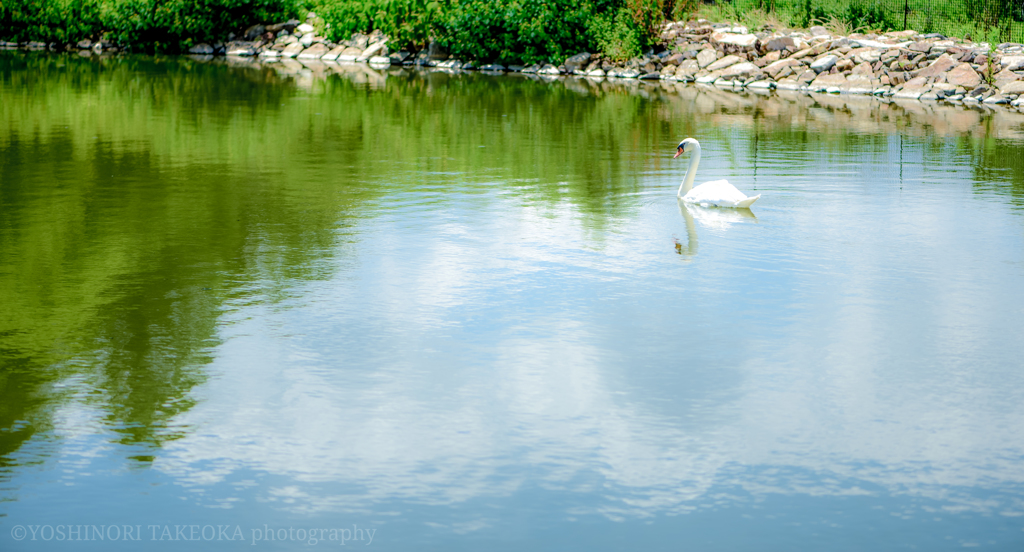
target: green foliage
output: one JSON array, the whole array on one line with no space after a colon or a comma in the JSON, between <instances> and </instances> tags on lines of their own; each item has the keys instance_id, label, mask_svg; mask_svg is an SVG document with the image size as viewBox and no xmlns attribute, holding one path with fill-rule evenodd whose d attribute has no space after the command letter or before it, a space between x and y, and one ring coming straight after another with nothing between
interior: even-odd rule
<instances>
[{"instance_id":1,"label":"green foliage","mask_svg":"<svg viewBox=\"0 0 1024 552\"><path fill-rule=\"evenodd\" d=\"M805 28L810 27L813 21L826 19L824 11L820 5L815 8L812 4L812 0L804 0L800 6L799 15L796 21L797 26Z\"/></svg>"},{"instance_id":2,"label":"green foliage","mask_svg":"<svg viewBox=\"0 0 1024 552\"><path fill-rule=\"evenodd\" d=\"M878 3L865 1L856 1L848 4L841 18L846 21L855 29L863 28L884 30L892 27L886 16L884 9Z\"/></svg>"},{"instance_id":3,"label":"green foliage","mask_svg":"<svg viewBox=\"0 0 1024 552\"><path fill-rule=\"evenodd\" d=\"M101 0L0 0L0 32L7 40L66 43L73 42L95 35L101 27Z\"/></svg>"},{"instance_id":4,"label":"green foliage","mask_svg":"<svg viewBox=\"0 0 1024 552\"><path fill-rule=\"evenodd\" d=\"M106 22L112 39L123 46L153 52L180 50L196 43L213 41L224 38L229 32L239 33L252 24L282 20L294 12L294 6L290 0L116 0L109 18Z\"/></svg>"},{"instance_id":5,"label":"green foliage","mask_svg":"<svg viewBox=\"0 0 1024 552\"><path fill-rule=\"evenodd\" d=\"M393 48L420 49L434 39L460 59L531 63L562 60L581 51L604 51L619 59L635 56L655 42L663 18L697 1L693 0L0 0L0 38L22 41L33 40L62 44L103 37L129 50L151 52L177 52L197 43L223 40L231 32L239 34L250 25L279 21L300 14L300 10L316 11L322 21L318 30L331 41L350 39L352 33L378 29L390 37Z\"/></svg>"},{"instance_id":6,"label":"green foliage","mask_svg":"<svg viewBox=\"0 0 1024 552\"><path fill-rule=\"evenodd\" d=\"M665 18L674 21L687 20L697 13L701 6L701 0L664 0L664 7L663 12ZM774 0L771 1L774 5Z\"/></svg>"},{"instance_id":7,"label":"green foliage","mask_svg":"<svg viewBox=\"0 0 1024 552\"><path fill-rule=\"evenodd\" d=\"M642 47L638 29L634 26L630 12L623 7L618 10L610 13L597 15L593 20L590 29L599 50L608 58L614 60L624 60L640 55Z\"/></svg>"},{"instance_id":8,"label":"green foliage","mask_svg":"<svg viewBox=\"0 0 1024 552\"><path fill-rule=\"evenodd\" d=\"M448 0L437 28L437 39L456 57L489 61L535 63L548 61L558 62L581 51L600 51L613 58L623 59L638 55L655 42L666 8L665 0Z\"/></svg>"},{"instance_id":9,"label":"green foliage","mask_svg":"<svg viewBox=\"0 0 1024 552\"><path fill-rule=\"evenodd\" d=\"M397 46L407 48L418 48L424 46L428 43L431 31L441 14L440 3L430 0L388 0L383 9L378 10L375 19L376 27L392 39Z\"/></svg>"},{"instance_id":10,"label":"green foliage","mask_svg":"<svg viewBox=\"0 0 1024 552\"><path fill-rule=\"evenodd\" d=\"M324 30L326 38L336 41L346 39L356 32L365 33L372 30L374 8L375 2L371 0L346 0L334 1L329 0L315 3L308 6L330 26Z\"/></svg>"},{"instance_id":11,"label":"green foliage","mask_svg":"<svg viewBox=\"0 0 1024 552\"><path fill-rule=\"evenodd\" d=\"M450 0L438 26L438 40L454 57L489 61L534 63L552 60L558 61L582 51L593 50L594 43L588 26L596 14L611 7L613 3L607 0L589 1L561 0Z\"/></svg>"},{"instance_id":12,"label":"green foliage","mask_svg":"<svg viewBox=\"0 0 1024 552\"><path fill-rule=\"evenodd\" d=\"M367 33L377 28L392 39L392 45L401 48L419 48L427 44L441 12L441 5L435 0L322 0L311 5L312 10L329 25L325 30L325 37L335 41L347 40L354 32Z\"/></svg>"},{"instance_id":13,"label":"green foliage","mask_svg":"<svg viewBox=\"0 0 1024 552\"><path fill-rule=\"evenodd\" d=\"M697 0L197 0L0 0L0 39L64 44L103 37L134 51L177 52L197 43L224 40L230 31L238 34L251 24L276 22L314 10L323 21L317 30L333 41L348 39L352 33L379 29L392 38L392 48L419 49L436 39L454 55L464 59L511 62L559 61L582 50L600 51L617 60L635 56L655 43L662 19L688 19L698 14L714 21L736 21L755 29L767 24L803 28L822 23L835 31L904 29L904 25L917 30L990 41L1024 40L1024 10L1018 0L734 0L705 4Z\"/></svg>"},{"instance_id":14,"label":"green foliage","mask_svg":"<svg viewBox=\"0 0 1024 552\"><path fill-rule=\"evenodd\" d=\"M644 47L648 46L659 34L659 28L664 19L665 0L624 0L624 7L629 12L634 26L638 32Z\"/></svg>"},{"instance_id":15,"label":"green foliage","mask_svg":"<svg viewBox=\"0 0 1024 552\"><path fill-rule=\"evenodd\" d=\"M0 30L4 39L22 41L30 40L61 44L74 43L85 38L97 39L103 35L121 46L146 51L177 51L198 42L222 39L230 32L238 32L253 24L279 20L295 12L293 0L0 0Z\"/></svg>"}]
</instances>

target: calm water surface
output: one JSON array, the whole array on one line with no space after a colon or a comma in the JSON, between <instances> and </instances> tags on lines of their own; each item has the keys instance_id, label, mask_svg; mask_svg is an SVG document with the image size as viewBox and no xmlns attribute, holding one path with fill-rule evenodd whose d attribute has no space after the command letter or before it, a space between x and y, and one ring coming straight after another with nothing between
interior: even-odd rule
<instances>
[{"instance_id":1,"label":"calm water surface","mask_svg":"<svg viewBox=\"0 0 1024 552\"><path fill-rule=\"evenodd\" d=\"M350 67L254 68L146 58L108 60L2 54L0 75L0 550L292 550L353 546L384 550L896 550L1024 550L1024 116L844 97L738 96L708 88L375 71ZM686 163L672 158L676 142L696 136L705 149L697 181L725 178L762 198L750 213L681 207L674 197Z\"/></svg>"}]
</instances>

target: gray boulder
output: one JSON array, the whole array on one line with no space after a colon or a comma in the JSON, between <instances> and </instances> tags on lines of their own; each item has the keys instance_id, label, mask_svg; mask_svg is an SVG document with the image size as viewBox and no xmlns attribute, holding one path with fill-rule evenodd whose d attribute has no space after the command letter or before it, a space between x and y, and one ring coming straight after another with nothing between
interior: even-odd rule
<instances>
[{"instance_id":1,"label":"gray boulder","mask_svg":"<svg viewBox=\"0 0 1024 552\"><path fill-rule=\"evenodd\" d=\"M444 60L448 58L448 54L446 50L437 42L431 41L428 46L427 50L427 54L430 60Z\"/></svg>"},{"instance_id":2,"label":"gray boulder","mask_svg":"<svg viewBox=\"0 0 1024 552\"><path fill-rule=\"evenodd\" d=\"M761 75L761 70L755 64L748 62L741 62L730 66L724 69L722 76L729 79L742 78L747 78Z\"/></svg>"},{"instance_id":3,"label":"gray boulder","mask_svg":"<svg viewBox=\"0 0 1024 552\"><path fill-rule=\"evenodd\" d=\"M714 62L707 66L708 71L714 71L725 68L740 62L741 60L738 56L732 55L728 55Z\"/></svg>"},{"instance_id":4,"label":"gray boulder","mask_svg":"<svg viewBox=\"0 0 1024 552\"><path fill-rule=\"evenodd\" d=\"M285 48L281 53L281 56L287 58L294 58L305 49L302 44L295 42L297 43L288 44Z\"/></svg>"},{"instance_id":5,"label":"gray boulder","mask_svg":"<svg viewBox=\"0 0 1024 552\"><path fill-rule=\"evenodd\" d=\"M584 52L572 56L565 60L564 66L567 72L572 72L586 67L592 57L590 53Z\"/></svg>"},{"instance_id":6,"label":"gray boulder","mask_svg":"<svg viewBox=\"0 0 1024 552\"><path fill-rule=\"evenodd\" d=\"M766 48L767 51L775 51L788 50L791 52L796 52L796 43L794 39L790 37L780 37L768 41Z\"/></svg>"},{"instance_id":7,"label":"gray boulder","mask_svg":"<svg viewBox=\"0 0 1024 552\"><path fill-rule=\"evenodd\" d=\"M809 67L817 73L829 71L838 62L838 57L834 55L826 55L813 62Z\"/></svg>"},{"instance_id":8,"label":"gray boulder","mask_svg":"<svg viewBox=\"0 0 1024 552\"><path fill-rule=\"evenodd\" d=\"M323 55L320 59L324 61L336 61L339 56L344 50L346 46L336 46Z\"/></svg>"},{"instance_id":9,"label":"gray boulder","mask_svg":"<svg viewBox=\"0 0 1024 552\"><path fill-rule=\"evenodd\" d=\"M717 59L717 53L714 49L708 48L699 52L696 57L699 66L702 68L706 67L712 63Z\"/></svg>"},{"instance_id":10,"label":"gray boulder","mask_svg":"<svg viewBox=\"0 0 1024 552\"><path fill-rule=\"evenodd\" d=\"M256 55L255 44L248 42L240 42L229 42L226 48L226 55L231 56L236 56L247 57Z\"/></svg>"},{"instance_id":11,"label":"gray boulder","mask_svg":"<svg viewBox=\"0 0 1024 552\"><path fill-rule=\"evenodd\" d=\"M362 50L354 47L349 46L344 48L342 52L338 55L337 61L356 61L361 54L362 54Z\"/></svg>"},{"instance_id":12,"label":"gray boulder","mask_svg":"<svg viewBox=\"0 0 1024 552\"><path fill-rule=\"evenodd\" d=\"M699 70L699 65L696 60L686 60L681 63L675 73L677 77L682 76L691 76L696 74Z\"/></svg>"},{"instance_id":13,"label":"gray boulder","mask_svg":"<svg viewBox=\"0 0 1024 552\"><path fill-rule=\"evenodd\" d=\"M1004 94L1008 95L1017 94L1017 95L1024 94L1024 81L1017 80L1019 81L1013 81L1006 84L999 89L1000 94Z\"/></svg>"},{"instance_id":14,"label":"gray boulder","mask_svg":"<svg viewBox=\"0 0 1024 552\"><path fill-rule=\"evenodd\" d=\"M983 82L979 74L967 63L961 63L953 69L946 73L946 81L951 84L963 87L969 90L978 86Z\"/></svg>"},{"instance_id":15,"label":"gray boulder","mask_svg":"<svg viewBox=\"0 0 1024 552\"><path fill-rule=\"evenodd\" d=\"M378 42L370 46L365 50L362 53L357 59L359 61L365 61L377 55L387 55L386 40L381 42Z\"/></svg>"},{"instance_id":16,"label":"gray boulder","mask_svg":"<svg viewBox=\"0 0 1024 552\"><path fill-rule=\"evenodd\" d=\"M319 59L328 53L328 49L325 45L317 43L299 53L297 57L300 59Z\"/></svg>"},{"instance_id":17,"label":"gray boulder","mask_svg":"<svg viewBox=\"0 0 1024 552\"><path fill-rule=\"evenodd\" d=\"M251 26L245 30L244 35L244 40L248 41L252 41L257 39L266 31L266 27L263 25L257 24Z\"/></svg>"},{"instance_id":18,"label":"gray boulder","mask_svg":"<svg viewBox=\"0 0 1024 552\"><path fill-rule=\"evenodd\" d=\"M299 20L290 20L283 23L272 24L265 27L265 31L269 32L278 33L282 31L289 33L293 32L299 24Z\"/></svg>"},{"instance_id":19,"label":"gray boulder","mask_svg":"<svg viewBox=\"0 0 1024 552\"><path fill-rule=\"evenodd\" d=\"M669 56L663 62L667 65L671 65L678 66L684 61L688 59L684 53L676 53Z\"/></svg>"}]
</instances>

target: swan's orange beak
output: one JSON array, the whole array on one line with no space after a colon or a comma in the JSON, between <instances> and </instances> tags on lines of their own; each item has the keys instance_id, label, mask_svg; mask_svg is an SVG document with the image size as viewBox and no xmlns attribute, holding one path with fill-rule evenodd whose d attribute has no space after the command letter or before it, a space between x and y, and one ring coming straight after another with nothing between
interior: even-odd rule
<instances>
[{"instance_id":1,"label":"swan's orange beak","mask_svg":"<svg viewBox=\"0 0 1024 552\"><path fill-rule=\"evenodd\" d=\"M684 150L680 147L681 148L677 148L677 152L674 156L673 158L677 158L678 157L682 154Z\"/></svg>"}]
</instances>

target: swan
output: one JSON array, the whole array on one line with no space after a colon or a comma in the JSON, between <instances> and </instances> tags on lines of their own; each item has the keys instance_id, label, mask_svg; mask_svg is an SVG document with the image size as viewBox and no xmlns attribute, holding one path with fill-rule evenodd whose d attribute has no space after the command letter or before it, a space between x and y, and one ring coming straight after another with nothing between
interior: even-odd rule
<instances>
[{"instance_id":1,"label":"swan","mask_svg":"<svg viewBox=\"0 0 1024 552\"><path fill-rule=\"evenodd\" d=\"M699 204L703 206L711 206L731 208L749 208L760 196L760 194L749 198L726 180L720 180L707 182L693 188L693 184L700 158L701 150L698 140L691 138L685 138L677 147L677 152L673 158L677 158L684 153L690 153L691 157L687 171L678 191L679 198L688 203Z\"/></svg>"}]
</instances>

